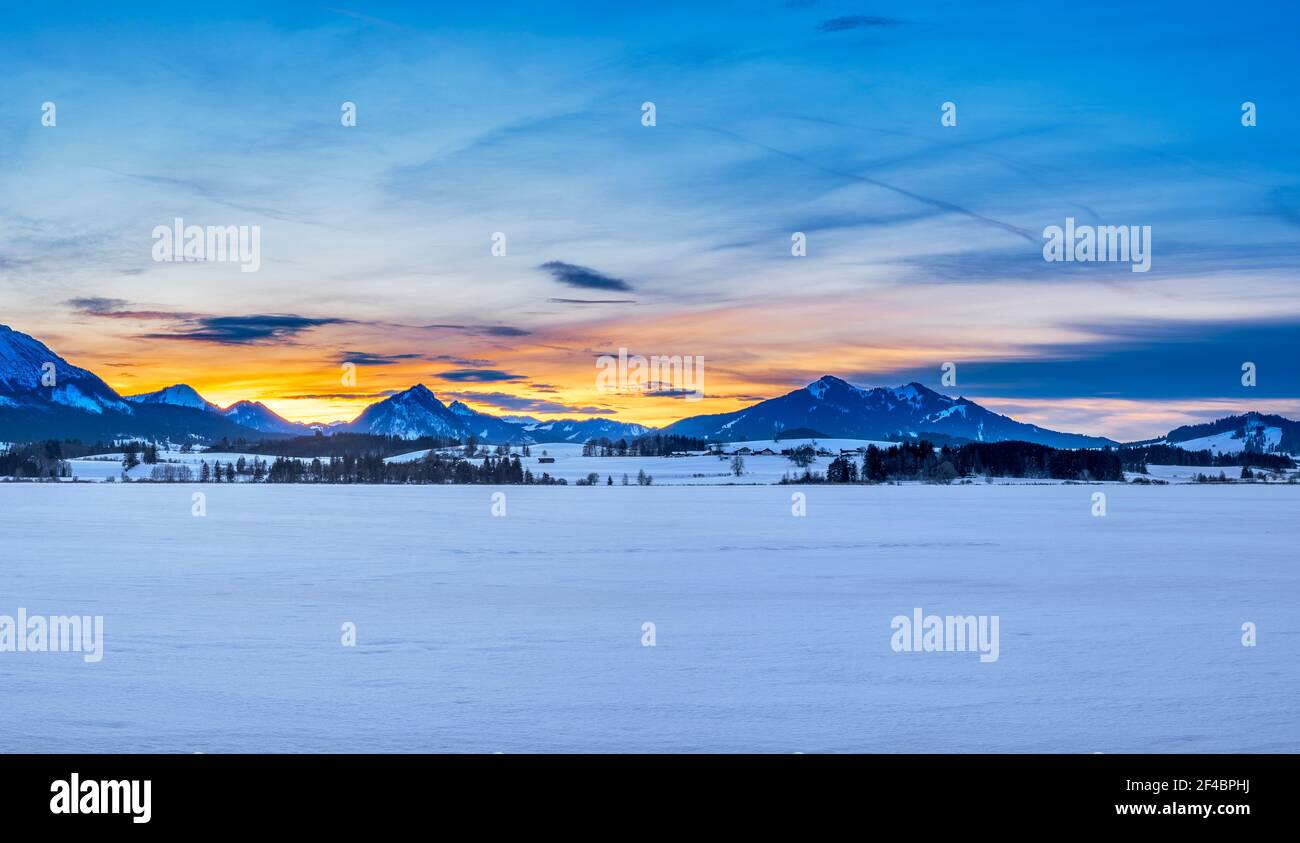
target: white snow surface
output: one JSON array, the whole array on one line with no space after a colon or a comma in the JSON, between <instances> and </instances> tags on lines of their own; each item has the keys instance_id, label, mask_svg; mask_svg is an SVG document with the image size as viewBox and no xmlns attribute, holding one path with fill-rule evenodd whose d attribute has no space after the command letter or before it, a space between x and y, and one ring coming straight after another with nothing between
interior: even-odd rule
<instances>
[{"instance_id":1,"label":"white snow surface","mask_svg":"<svg viewBox=\"0 0 1300 843\"><path fill-rule=\"evenodd\" d=\"M1170 483L1192 483L1197 474L1202 474L1217 478L1221 473L1230 479L1239 479L1241 472L1241 468L1237 466L1184 466L1148 465L1146 478L1156 480L1163 480ZM1125 472L1126 479L1130 480L1144 476L1131 472ZM1289 477L1297 472L1293 470L1280 472L1280 477ZM1254 470L1263 473L1259 468Z\"/></svg>"},{"instance_id":2,"label":"white snow surface","mask_svg":"<svg viewBox=\"0 0 1300 843\"><path fill-rule=\"evenodd\" d=\"M1239 454L1245 449L1246 439L1237 436L1237 431L1226 431L1219 434L1173 443L1178 447L1190 451L1209 450L1217 454ZM1275 452L1281 441L1282 431L1277 427L1262 427L1262 436L1265 452Z\"/></svg>"},{"instance_id":3,"label":"white snow surface","mask_svg":"<svg viewBox=\"0 0 1300 843\"><path fill-rule=\"evenodd\" d=\"M0 653L5 715L0 721L0 752L632 751L810 752L1300 752L1300 569L1295 564L1300 490L1293 486L1107 486L1108 515L1092 517L1091 486L806 487L807 516L791 517L791 488L158 485L0 484L0 513L6 538L0 613L104 615L104 658L89 665L76 653ZM970 652L894 653L890 620L915 608L936 614L993 614L1000 618L1000 660L985 664ZM1259 647L1242 647L1241 624L1258 624ZM207 517L191 516L193 490L207 495ZM357 647L339 644L344 622L357 624ZM491 494L506 493L507 515L493 518ZM656 624L657 647L640 644L646 622Z\"/></svg>"},{"instance_id":4,"label":"white snow surface","mask_svg":"<svg viewBox=\"0 0 1300 843\"><path fill-rule=\"evenodd\" d=\"M219 461L223 467L228 463L236 464L242 456L249 464L256 458L268 464L273 463L277 457L263 454L196 451L188 454L180 453L178 448L174 447L170 450L160 449L160 464L187 465L197 478L202 462L206 461L210 466ZM79 481L104 481L111 477L120 481L123 474L122 460L124 455L120 452L94 455L67 460L74 478ZM149 479L152 474L155 465L141 463L126 473L131 480Z\"/></svg>"}]
</instances>

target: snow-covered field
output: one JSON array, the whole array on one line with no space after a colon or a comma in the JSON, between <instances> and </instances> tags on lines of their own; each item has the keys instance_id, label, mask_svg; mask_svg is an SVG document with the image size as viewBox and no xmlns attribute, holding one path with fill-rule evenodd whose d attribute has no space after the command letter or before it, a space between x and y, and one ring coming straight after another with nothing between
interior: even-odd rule
<instances>
[{"instance_id":1,"label":"snow-covered field","mask_svg":"<svg viewBox=\"0 0 1300 843\"><path fill-rule=\"evenodd\" d=\"M524 466L539 476L544 472L572 483L595 472L603 485L612 477L614 485L621 485L624 474L635 485L638 472L644 470L653 480L653 485L770 485L779 483L785 475L798 476L805 471L783 455L743 455L743 473L737 477L731 470L732 456L699 455L664 457L618 457L582 456L582 444L547 444L531 446L531 456L521 459ZM817 445L831 452L833 456L817 457L807 469L824 474L828 465L842 449L851 450L873 444L886 448L895 443L850 439L816 439ZM727 453L732 454L744 446L753 450L791 448L815 440L794 440L778 443L766 441L726 443ZM392 457L388 461L403 461L423 458L429 450L421 450ZM1014 483L1055 481L1030 481L1007 478L998 481ZM552 463L539 463L544 454L556 460ZM862 457L855 455L851 458L860 465ZM446 449L449 454L457 449Z\"/></svg>"},{"instance_id":2,"label":"snow-covered field","mask_svg":"<svg viewBox=\"0 0 1300 843\"><path fill-rule=\"evenodd\" d=\"M621 484L624 473L634 485L638 472L644 470L659 485L774 484L785 474L801 473L788 458L779 456L744 456L745 473L737 477L730 470L731 457L720 458L708 455L673 457L583 457L581 444L550 443L531 447L531 456L521 458L522 464L539 477L544 472L572 483L595 472L603 485L611 476L615 485ZM417 459L427 454L427 450L388 458L392 461ZM820 458L810 469L823 471L831 458ZM543 453L555 459L555 463L540 463Z\"/></svg>"},{"instance_id":3,"label":"snow-covered field","mask_svg":"<svg viewBox=\"0 0 1300 843\"><path fill-rule=\"evenodd\" d=\"M729 455L745 447L756 452L768 448L779 452L773 455L744 454L743 474L736 476L731 471L732 456L701 455L666 457L612 457L582 456L583 445L575 443L553 443L531 446L531 456L522 458L522 463L538 477L544 472L572 483L596 473L604 485L611 477L615 485L622 485L624 475L635 485L638 472L645 471L656 485L770 485L779 483L784 476L799 476L804 472L778 450L812 443L836 456L843 450L852 451L874 444L885 449L895 443L853 439L806 440L737 442L725 444ZM201 462L235 464L243 457L249 464L255 459L273 463L275 456L245 453L201 452L183 454L175 449L161 453L163 464L188 467L197 480ZM74 478L80 481L122 480L122 454L115 453L68 460ZM1175 483L1192 482L1196 473L1218 474L1222 469L1229 478L1238 478L1241 469L1149 465L1147 477ZM140 464L126 473L131 480L149 480L155 466ZM1005 484L1041 484L1061 481L1015 478L995 478L995 482ZM823 474L834 456L817 457L807 468ZM429 453L426 449L387 458L389 462L419 459ZM449 447L444 453L460 454L463 450ZM540 463L543 455L554 459L554 463ZM853 460L860 464L862 459L854 454ZM1140 476L1129 472L1128 480ZM985 482L977 476L972 482Z\"/></svg>"},{"instance_id":4,"label":"snow-covered field","mask_svg":"<svg viewBox=\"0 0 1300 843\"><path fill-rule=\"evenodd\" d=\"M571 482L586 478L590 472L598 473L603 484L611 476L616 484L621 484L623 475L627 473L630 483L635 483L638 471L644 470L660 485L772 484L779 482L783 475L803 473L788 458L781 456L745 456L745 473L736 478L730 470L731 457L720 459L716 456L658 457L582 457L582 444L549 443L532 447L531 456L522 459L523 464L538 476L544 472ZM77 480L104 481L111 477L120 481L122 476L121 453L67 460ZM237 463L242 456L250 463L255 457L273 463L275 456L234 453L198 452L185 455L173 450L162 455L165 463L188 466L197 478L201 462ZM818 443L837 454L840 448L866 447L864 440L824 440ZM139 465L126 472L131 480L149 479L154 465ZM421 450L392 457L388 461L406 461L423 457L429 451ZM729 449L749 445L753 450L776 446L770 441L758 443L736 443L727 445ZM832 457L821 457L808 467L822 472ZM539 463L543 453L556 459L554 463ZM449 448L446 453L462 454L461 449ZM782 443L781 447L794 447L798 444Z\"/></svg>"},{"instance_id":5,"label":"snow-covered field","mask_svg":"<svg viewBox=\"0 0 1300 843\"><path fill-rule=\"evenodd\" d=\"M123 453L108 453L67 460L73 477L78 480L105 482L110 479L121 482L124 472L130 480L148 480L153 473L155 465L142 463L125 472L122 465ZM256 458L268 463L274 462L275 457L262 454L215 452L180 453L177 449L161 451L159 465L187 466L197 480L202 462L206 461L210 466L219 461L223 465L237 463L241 457L250 463Z\"/></svg>"},{"instance_id":6,"label":"snow-covered field","mask_svg":"<svg viewBox=\"0 0 1300 843\"><path fill-rule=\"evenodd\" d=\"M205 486L207 517L192 516L191 485L0 484L0 613L104 615L104 660L87 665L78 654L0 652L0 751L502 751L944 751L1141 752L1300 751L1300 567L1296 563L1300 490L1293 486L1106 486L1107 515L1093 518L1091 485L674 488ZM1001 655L990 664L969 652L896 653L890 648L891 618L917 608L940 615L998 615ZM339 644L344 622L357 624L357 647ZM807 517L791 516L791 494L806 494ZM1241 626L1257 624L1258 647L1243 647ZM493 518L491 494L505 493L506 516ZM641 646L646 622L656 624L656 647Z\"/></svg>"}]
</instances>

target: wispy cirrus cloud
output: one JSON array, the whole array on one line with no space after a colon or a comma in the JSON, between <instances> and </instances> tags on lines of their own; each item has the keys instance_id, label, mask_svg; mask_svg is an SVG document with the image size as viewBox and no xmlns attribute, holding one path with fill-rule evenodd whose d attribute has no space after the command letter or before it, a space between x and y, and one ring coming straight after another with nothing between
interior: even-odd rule
<instances>
[{"instance_id":1,"label":"wispy cirrus cloud","mask_svg":"<svg viewBox=\"0 0 1300 843\"><path fill-rule=\"evenodd\" d=\"M586 415L612 415L615 411L607 408L588 406L577 406L544 399L513 395L497 392L482 393L474 392L447 392L446 395L465 401L472 401L490 405L497 408L521 412L531 412L552 414L575 413Z\"/></svg>"},{"instance_id":2,"label":"wispy cirrus cloud","mask_svg":"<svg viewBox=\"0 0 1300 843\"><path fill-rule=\"evenodd\" d=\"M491 361L481 358L474 358L445 354L403 353L386 353L355 351L342 351L336 357L336 363L350 363L360 366L391 366L414 361L445 363L472 370L481 370L491 366Z\"/></svg>"},{"instance_id":3,"label":"wispy cirrus cloud","mask_svg":"<svg viewBox=\"0 0 1300 843\"><path fill-rule=\"evenodd\" d=\"M893 27L901 25L902 21L888 17L864 15L847 15L828 19L819 24L817 28L819 32L830 33L861 29L872 29Z\"/></svg>"},{"instance_id":4,"label":"wispy cirrus cloud","mask_svg":"<svg viewBox=\"0 0 1300 843\"><path fill-rule=\"evenodd\" d=\"M585 305L618 304L633 304L637 301L633 299L584 299L562 298L548 298L547 301L551 303Z\"/></svg>"},{"instance_id":5,"label":"wispy cirrus cloud","mask_svg":"<svg viewBox=\"0 0 1300 843\"><path fill-rule=\"evenodd\" d=\"M448 363L463 367L473 367L482 368L490 365L490 361L484 359L459 357L451 355L439 354L426 358L430 361Z\"/></svg>"},{"instance_id":6,"label":"wispy cirrus cloud","mask_svg":"<svg viewBox=\"0 0 1300 843\"><path fill-rule=\"evenodd\" d=\"M230 188L224 179L219 182L207 183L192 179L180 179L172 177L107 170L117 176L171 189L180 189L215 204L243 212L279 220L309 223L313 221L301 214L264 205L257 205L235 200L224 194Z\"/></svg>"},{"instance_id":7,"label":"wispy cirrus cloud","mask_svg":"<svg viewBox=\"0 0 1300 843\"><path fill-rule=\"evenodd\" d=\"M287 400L347 400L370 399L383 399L399 393L400 390L391 389L374 392L346 392L324 393L290 394L277 396L277 398Z\"/></svg>"},{"instance_id":8,"label":"wispy cirrus cloud","mask_svg":"<svg viewBox=\"0 0 1300 843\"><path fill-rule=\"evenodd\" d=\"M184 320L194 318L196 314L185 312L138 309L133 307L131 302L117 298L95 297L79 297L67 300L66 304L80 314L104 318L142 321L151 320Z\"/></svg>"},{"instance_id":9,"label":"wispy cirrus cloud","mask_svg":"<svg viewBox=\"0 0 1300 843\"><path fill-rule=\"evenodd\" d=\"M446 324L429 324L420 326L421 329L434 330L451 330L469 334L502 337L519 337L531 335L532 331L512 326L492 325Z\"/></svg>"},{"instance_id":10,"label":"wispy cirrus cloud","mask_svg":"<svg viewBox=\"0 0 1300 843\"><path fill-rule=\"evenodd\" d=\"M747 137L729 129L697 122L694 126L702 130L726 136L740 143L754 147L841 179L875 186L901 197L915 201L945 213L958 214L981 223L1003 230L1036 245L1041 245L1038 236L1032 231L987 215L962 205L907 189L874 177L858 173L836 166L824 164L812 158Z\"/></svg>"}]
</instances>

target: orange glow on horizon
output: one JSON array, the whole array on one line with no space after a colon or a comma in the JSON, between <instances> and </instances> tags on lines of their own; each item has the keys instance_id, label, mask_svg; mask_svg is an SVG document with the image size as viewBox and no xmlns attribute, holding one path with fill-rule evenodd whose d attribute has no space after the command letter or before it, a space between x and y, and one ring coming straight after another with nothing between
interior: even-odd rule
<instances>
[{"instance_id":1,"label":"orange glow on horizon","mask_svg":"<svg viewBox=\"0 0 1300 843\"><path fill-rule=\"evenodd\" d=\"M52 331L34 332L73 363L94 371L122 394L145 393L180 383L189 384L208 400L224 407L241 400L260 401L285 418L297 422L351 421L369 405L419 383L428 386L446 405L457 399L474 409L495 415L528 415L544 420L593 416L660 427L690 416L731 412L802 387L826 373L866 386L895 386L912 378L898 373L931 369L935 376L921 380L938 389L939 367L945 360L1033 360L1037 346L1088 340L1079 329L1041 321L1042 313L1062 311L1061 295L1079 296L1078 307L1091 300L1086 288L1052 291L1021 288L1018 310L988 304L986 290L945 289L951 311L936 313L927 290L891 286L827 294L758 299L662 312L653 308L563 312L560 324L529 327L520 337L460 330L455 326L424 326L362 321L323 324L267 344L216 344L159 332L156 321L78 316ZM1020 420L1059 430L1130 440L1154 436L1194 419L1192 402L1109 402L1096 399L1016 399L967 393L963 396ZM624 348L631 354L703 356L705 399L696 401L652 395L601 393L596 386L596 357ZM355 385L345 385L341 363L359 355ZM979 318L983 327L973 334L968 320ZM1041 318L1035 325L1026 323L1030 310Z\"/></svg>"}]
</instances>

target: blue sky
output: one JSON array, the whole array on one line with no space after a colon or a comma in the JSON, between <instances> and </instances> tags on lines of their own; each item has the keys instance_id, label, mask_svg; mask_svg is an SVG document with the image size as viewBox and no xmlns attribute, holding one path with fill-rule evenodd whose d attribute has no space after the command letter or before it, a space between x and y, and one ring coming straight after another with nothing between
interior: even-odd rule
<instances>
[{"instance_id":1,"label":"blue sky","mask_svg":"<svg viewBox=\"0 0 1300 843\"><path fill-rule=\"evenodd\" d=\"M105 4L32 4L7 11L0 37L0 321L38 336L126 393L186 379L218 401L257 396L292 418L346 414L372 395L419 381L490 411L529 401L656 422L782 393L829 372L869 385L918 380L938 388L941 362L958 362L958 393L1038 423L1133 439L1232 408L1299 412L1300 121L1296 115L1298 10L1288 3L1138 3L1063 11L1035 3L778 3L668 4L226 4L108 9ZM615 348L706 357L708 399L695 405L663 398L601 396L593 391L592 354ZM150 230L179 216L198 224L262 226L262 269L152 262ZM1040 232L1069 216L1084 224L1152 226L1152 270L1138 274L1124 264L1046 264ZM373 362L353 398L338 396L336 366L349 353ZM357 127L340 126L341 102L357 103ZM1241 362L1259 366L1258 386L1240 385ZM1257 103L1258 126L1241 126L1241 102ZM807 257L790 256L791 233L808 235ZM957 104L957 126L940 126L941 103ZM57 103L57 127L40 125L44 101ZM507 256L490 255L491 233L507 234ZM640 124L644 101L656 103L657 126Z\"/></svg>"}]
</instances>

